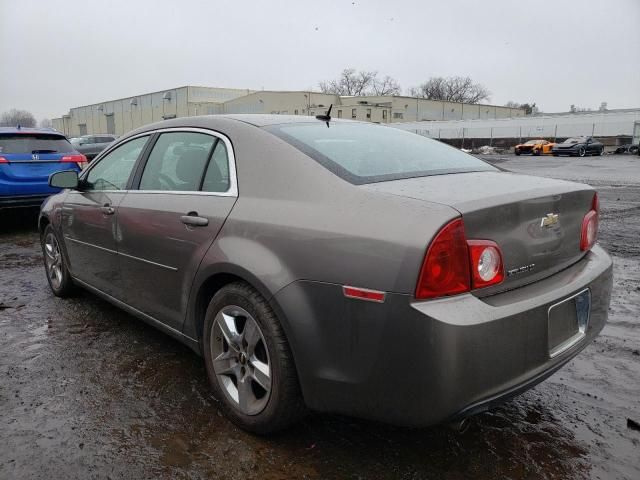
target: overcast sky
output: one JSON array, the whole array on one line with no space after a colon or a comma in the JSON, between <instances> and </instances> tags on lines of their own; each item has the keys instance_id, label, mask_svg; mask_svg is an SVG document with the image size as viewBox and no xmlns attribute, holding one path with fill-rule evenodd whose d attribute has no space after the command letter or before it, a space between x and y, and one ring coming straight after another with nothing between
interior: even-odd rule
<instances>
[{"instance_id":1,"label":"overcast sky","mask_svg":"<svg viewBox=\"0 0 640 480\"><path fill-rule=\"evenodd\" d=\"M640 0L538 0L529 2L509 0L330 0L316 1L122 0L0 0L0 112L14 107L32 111L37 118L61 116L72 107L186 85L281 90L317 89L318 81L335 78L344 67L371 70L397 78L404 91L431 76L470 76L492 91L490 103L501 105L508 101L535 102L544 112L567 111L571 104L596 109L603 100L612 108L640 107Z\"/></svg>"}]
</instances>

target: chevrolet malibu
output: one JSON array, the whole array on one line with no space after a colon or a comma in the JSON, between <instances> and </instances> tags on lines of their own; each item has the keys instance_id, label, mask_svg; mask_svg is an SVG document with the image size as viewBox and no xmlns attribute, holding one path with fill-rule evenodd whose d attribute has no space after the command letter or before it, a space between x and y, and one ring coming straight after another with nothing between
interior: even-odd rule
<instances>
[{"instance_id":1,"label":"chevrolet malibu","mask_svg":"<svg viewBox=\"0 0 640 480\"><path fill-rule=\"evenodd\" d=\"M169 120L141 128L115 141L82 172L66 171L51 175L51 185L65 190L44 202L39 221L47 279L54 294L63 298L81 286L185 343L203 357L212 390L229 419L250 432L267 433L283 429L310 410L340 413L414 427L461 421L532 387L559 369L594 339L606 322L612 283L612 261L597 243L598 198L591 186L509 173L434 140L386 126L335 119L270 115L220 115Z\"/></svg>"}]
</instances>

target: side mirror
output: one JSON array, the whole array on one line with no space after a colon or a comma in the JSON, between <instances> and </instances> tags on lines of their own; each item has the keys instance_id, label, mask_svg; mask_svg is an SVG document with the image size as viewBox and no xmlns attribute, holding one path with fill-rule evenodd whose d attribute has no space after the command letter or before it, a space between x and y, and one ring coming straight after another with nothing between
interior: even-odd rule
<instances>
[{"instance_id":1,"label":"side mirror","mask_svg":"<svg viewBox=\"0 0 640 480\"><path fill-rule=\"evenodd\" d=\"M48 182L49 186L57 188L77 188L79 183L78 174L76 171L70 170L62 171L56 172L50 175Z\"/></svg>"}]
</instances>

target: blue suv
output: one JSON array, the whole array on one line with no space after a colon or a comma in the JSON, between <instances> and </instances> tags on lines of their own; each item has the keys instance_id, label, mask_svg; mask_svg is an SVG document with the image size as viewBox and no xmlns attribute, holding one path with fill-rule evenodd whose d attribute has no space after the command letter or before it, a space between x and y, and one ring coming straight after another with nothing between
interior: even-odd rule
<instances>
[{"instance_id":1,"label":"blue suv","mask_svg":"<svg viewBox=\"0 0 640 480\"><path fill-rule=\"evenodd\" d=\"M0 127L0 208L40 206L44 199L60 190L48 186L49 175L60 170L73 170L80 171L88 164L85 156L77 152L65 136L56 130L43 128L23 128L17 127Z\"/></svg>"}]
</instances>

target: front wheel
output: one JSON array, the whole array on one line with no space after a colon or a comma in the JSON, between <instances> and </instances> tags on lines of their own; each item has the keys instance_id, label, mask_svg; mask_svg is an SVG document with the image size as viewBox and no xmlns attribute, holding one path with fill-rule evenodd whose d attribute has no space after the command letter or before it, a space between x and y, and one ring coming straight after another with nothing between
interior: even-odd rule
<instances>
[{"instance_id":1,"label":"front wheel","mask_svg":"<svg viewBox=\"0 0 640 480\"><path fill-rule=\"evenodd\" d=\"M600 148L599 155L599 156L603 156L604 154L604 146L601 150Z\"/></svg>"},{"instance_id":2,"label":"front wheel","mask_svg":"<svg viewBox=\"0 0 640 480\"><path fill-rule=\"evenodd\" d=\"M586 153L586 151L585 147L580 147L578 151L578 156L581 157L585 157Z\"/></svg>"},{"instance_id":3,"label":"front wheel","mask_svg":"<svg viewBox=\"0 0 640 480\"><path fill-rule=\"evenodd\" d=\"M238 282L224 287L214 295L206 312L203 345L205 365L215 396L220 402L223 411L230 420L243 429L257 434L268 434L284 429L300 419L305 414L305 407L300 390L293 358L285 335L275 313L267 301L255 290L246 283Z\"/></svg>"},{"instance_id":4,"label":"front wheel","mask_svg":"<svg viewBox=\"0 0 640 480\"><path fill-rule=\"evenodd\" d=\"M55 296L62 297L68 297L73 293L74 287L72 279L67 267L63 252L53 227L49 224L45 228L41 238L41 244L43 252L45 268L49 285Z\"/></svg>"}]
</instances>

